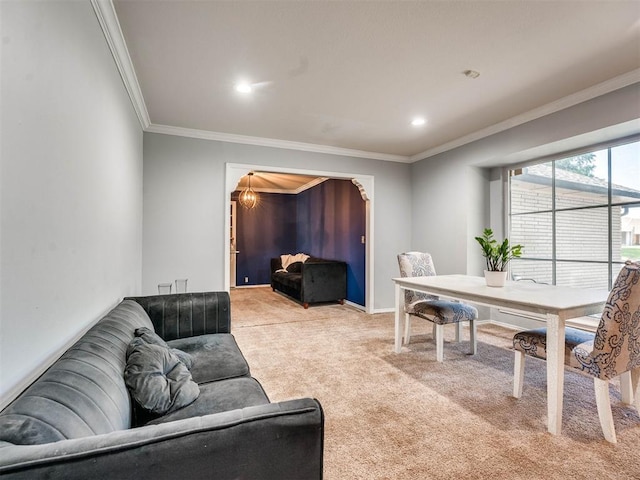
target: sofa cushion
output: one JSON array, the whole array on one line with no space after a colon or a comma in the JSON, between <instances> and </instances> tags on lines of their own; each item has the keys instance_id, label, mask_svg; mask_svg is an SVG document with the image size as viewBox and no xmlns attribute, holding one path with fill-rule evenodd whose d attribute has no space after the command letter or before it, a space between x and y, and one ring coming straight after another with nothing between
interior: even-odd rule
<instances>
[{"instance_id":1,"label":"sofa cushion","mask_svg":"<svg viewBox=\"0 0 640 480\"><path fill-rule=\"evenodd\" d=\"M136 337L131 342L127 352L127 361L124 373L125 383L131 391L133 397L141 407L155 414L165 414L181 408L193 402L199 395L198 385L193 381L191 375L186 367L170 349L161 345L146 343L141 337Z\"/></svg>"},{"instance_id":2,"label":"sofa cushion","mask_svg":"<svg viewBox=\"0 0 640 480\"><path fill-rule=\"evenodd\" d=\"M148 422L147 424L158 424L195 417L270 403L267 396L259 382L250 377L242 377L213 382L202 385L198 399L188 406Z\"/></svg>"},{"instance_id":3,"label":"sofa cushion","mask_svg":"<svg viewBox=\"0 0 640 480\"><path fill-rule=\"evenodd\" d=\"M161 346L165 348L170 348L166 342L150 328L143 327L135 330L135 336L143 339L147 343ZM190 371L193 365L193 357L187 353L173 347L172 351L185 366L186 366Z\"/></svg>"},{"instance_id":4,"label":"sofa cushion","mask_svg":"<svg viewBox=\"0 0 640 480\"><path fill-rule=\"evenodd\" d=\"M249 375L249 367L232 334L210 334L173 340L166 343L172 348L176 348L190 354L193 358L193 366L191 373L194 381L200 385L206 383L224 379L245 376Z\"/></svg>"},{"instance_id":5,"label":"sofa cushion","mask_svg":"<svg viewBox=\"0 0 640 480\"><path fill-rule=\"evenodd\" d=\"M299 273L278 272L273 274L273 279L277 282L284 286L295 289L300 290L302 283L302 275L303 274Z\"/></svg>"}]
</instances>

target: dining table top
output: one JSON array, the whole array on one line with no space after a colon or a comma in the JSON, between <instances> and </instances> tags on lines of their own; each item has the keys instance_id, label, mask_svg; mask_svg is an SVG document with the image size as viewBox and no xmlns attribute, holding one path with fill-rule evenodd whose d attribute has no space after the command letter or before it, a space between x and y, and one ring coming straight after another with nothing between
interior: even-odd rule
<instances>
[{"instance_id":1,"label":"dining table top","mask_svg":"<svg viewBox=\"0 0 640 480\"><path fill-rule=\"evenodd\" d=\"M442 296L455 298L488 306L509 308L530 312L559 315L565 319L594 314L601 312L609 294L607 289L560 286L526 281L507 281L503 287L487 287L484 277L457 274L447 275L412 277L399 277L392 280L400 287L406 289L413 289Z\"/></svg>"}]
</instances>

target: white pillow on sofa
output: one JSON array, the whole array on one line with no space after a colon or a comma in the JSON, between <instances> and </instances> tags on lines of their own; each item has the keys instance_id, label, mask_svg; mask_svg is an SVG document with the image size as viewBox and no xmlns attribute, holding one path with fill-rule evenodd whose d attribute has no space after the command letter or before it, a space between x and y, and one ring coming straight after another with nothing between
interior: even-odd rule
<instances>
[{"instance_id":1,"label":"white pillow on sofa","mask_svg":"<svg viewBox=\"0 0 640 480\"><path fill-rule=\"evenodd\" d=\"M300 262L304 263L310 256L303 253L298 253L294 255L288 254L281 255L281 260L282 268L276 271L287 271L287 267L291 264L296 262Z\"/></svg>"}]
</instances>

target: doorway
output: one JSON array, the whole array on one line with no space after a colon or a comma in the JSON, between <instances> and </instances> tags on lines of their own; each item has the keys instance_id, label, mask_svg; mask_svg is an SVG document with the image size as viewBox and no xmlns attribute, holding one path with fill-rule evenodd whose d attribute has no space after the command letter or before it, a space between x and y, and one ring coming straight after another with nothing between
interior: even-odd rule
<instances>
[{"instance_id":1,"label":"doorway","mask_svg":"<svg viewBox=\"0 0 640 480\"><path fill-rule=\"evenodd\" d=\"M367 313L374 313L374 278L373 271L374 259L373 210L374 206L373 189L373 176L340 172L317 171L308 169L285 168L261 165L237 164L227 163L225 173L225 198L224 202L225 208L225 232L229 232L231 228L231 221L230 216L226 210L232 194L235 190L241 178L251 171L257 171L317 176L351 181L358 189L362 198L365 202L365 240L365 304L364 308ZM231 238L229 234L225 233L225 289L229 290L231 286Z\"/></svg>"},{"instance_id":2,"label":"doorway","mask_svg":"<svg viewBox=\"0 0 640 480\"><path fill-rule=\"evenodd\" d=\"M229 279L230 285L230 289L237 286L236 274L237 266L237 256L239 252L237 249L237 227L236 223L237 215L237 202L232 200L230 203L230 215L229 219L230 223L230 233L229 237L230 249L230 256L229 260L230 266L230 275Z\"/></svg>"}]
</instances>

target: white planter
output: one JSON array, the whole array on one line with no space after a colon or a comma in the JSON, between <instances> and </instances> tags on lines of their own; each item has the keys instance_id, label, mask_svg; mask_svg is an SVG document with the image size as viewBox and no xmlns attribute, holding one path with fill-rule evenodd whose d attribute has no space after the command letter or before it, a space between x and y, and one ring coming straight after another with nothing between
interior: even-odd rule
<instances>
[{"instance_id":1,"label":"white planter","mask_svg":"<svg viewBox=\"0 0 640 480\"><path fill-rule=\"evenodd\" d=\"M484 274L487 286L492 287L503 287L505 284L507 276L507 271L490 271L484 270Z\"/></svg>"}]
</instances>

